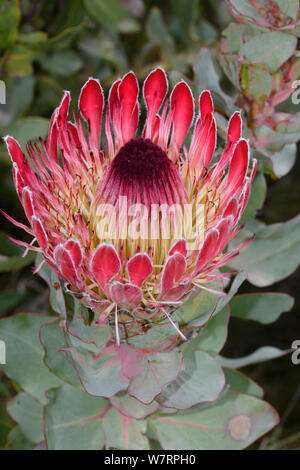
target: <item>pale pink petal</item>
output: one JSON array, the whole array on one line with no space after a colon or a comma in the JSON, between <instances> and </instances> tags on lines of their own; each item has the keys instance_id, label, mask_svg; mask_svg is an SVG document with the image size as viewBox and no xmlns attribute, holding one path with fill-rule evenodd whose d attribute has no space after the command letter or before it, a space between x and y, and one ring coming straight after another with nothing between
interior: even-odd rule
<instances>
[{"instance_id":1,"label":"pale pink petal","mask_svg":"<svg viewBox=\"0 0 300 470\"><path fill-rule=\"evenodd\" d=\"M206 236L203 245L201 249L197 260L196 267L197 272L198 272L208 264L216 256L216 252L219 235L219 231L215 229L211 229Z\"/></svg>"},{"instance_id":2,"label":"pale pink petal","mask_svg":"<svg viewBox=\"0 0 300 470\"><path fill-rule=\"evenodd\" d=\"M236 111L231 117L229 121L227 133L227 144L230 144L235 143L241 138L242 132L242 122L241 115L239 111Z\"/></svg>"},{"instance_id":3,"label":"pale pink petal","mask_svg":"<svg viewBox=\"0 0 300 470\"><path fill-rule=\"evenodd\" d=\"M20 174L17 164L14 161L13 166L13 176L14 184L18 194L18 195L21 200L22 191L25 186L25 183L23 179Z\"/></svg>"},{"instance_id":4,"label":"pale pink petal","mask_svg":"<svg viewBox=\"0 0 300 470\"><path fill-rule=\"evenodd\" d=\"M116 147L117 150L123 143L123 139L121 125L121 105L118 90L122 79L118 79L118 80L114 82L110 89L108 98L109 114L114 134Z\"/></svg>"},{"instance_id":5,"label":"pale pink petal","mask_svg":"<svg viewBox=\"0 0 300 470\"><path fill-rule=\"evenodd\" d=\"M90 147L95 150L99 151L100 145L100 141L101 123L104 99L103 91L99 82L94 79L90 78L83 87L80 94L79 103L79 108L81 113L85 119L88 123L89 129L89 139Z\"/></svg>"},{"instance_id":6,"label":"pale pink petal","mask_svg":"<svg viewBox=\"0 0 300 470\"><path fill-rule=\"evenodd\" d=\"M56 120L58 131L58 140L63 152L64 165L68 165L66 159L68 158L69 146L68 122L68 113L70 101L70 93L67 91L65 91L59 106L57 110L57 116Z\"/></svg>"},{"instance_id":7,"label":"pale pink petal","mask_svg":"<svg viewBox=\"0 0 300 470\"><path fill-rule=\"evenodd\" d=\"M205 145L204 157L203 162L204 168L206 168L207 169L210 163L214 153L216 145L216 134L217 136L216 124L215 120L213 117L207 141Z\"/></svg>"},{"instance_id":8,"label":"pale pink petal","mask_svg":"<svg viewBox=\"0 0 300 470\"><path fill-rule=\"evenodd\" d=\"M152 262L150 258L147 254L142 253L138 253L129 260L127 265L127 269L131 283L140 287L141 287L151 274L153 269Z\"/></svg>"},{"instance_id":9,"label":"pale pink petal","mask_svg":"<svg viewBox=\"0 0 300 470\"><path fill-rule=\"evenodd\" d=\"M235 220L236 214L237 216L239 206L238 205L238 201L236 197L234 196L229 202L226 207L223 214L223 217L226 217L232 215L234 218Z\"/></svg>"},{"instance_id":10,"label":"pale pink petal","mask_svg":"<svg viewBox=\"0 0 300 470\"><path fill-rule=\"evenodd\" d=\"M82 251L82 249L80 243L76 240L72 240L72 239L67 241L64 245L65 248L69 253L73 261L76 268L81 264L83 256Z\"/></svg>"},{"instance_id":11,"label":"pale pink petal","mask_svg":"<svg viewBox=\"0 0 300 470\"><path fill-rule=\"evenodd\" d=\"M32 191L27 187L25 187L22 192L22 203L27 217L30 223L32 217L35 213Z\"/></svg>"},{"instance_id":12,"label":"pale pink petal","mask_svg":"<svg viewBox=\"0 0 300 470\"><path fill-rule=\"evenodd\" d=\"M168 254L171 256L175 253L177 252L182 254L185 258L187 254L187 243L185 239L180 239L172 246Z\"/></svg>"},{"instance_id":13,"label":"pale pink petal","mask_svg":"<svg viewBox=\"0 0 300 470\"><path fill-rule=\"evenodd\" d=\"M48 135L46 146L49 157L56 162L58 162L58 151L57 147L58 141L58 133L56 121L57 117L57 110L56 108L52 115L49 126L49 130Z\"/></svg>"},{"instance_id":14,"label":"pale pink petal","mask_svg":"<svg viewBox=\"0 0 300 470\"><path fill-rule=\"evenodd\" d=\"M60 103L60 104L57 110L57 122L58 126L59 126L63 125L64 127L67 123L68 119L68 113L70 101L70 93L69 91L65 91Z\"/></svg>"},{"instance_id":15,"label":"pale pink petal","mask_svg":"<svg viewBox=\"0 0 300 470\"><path fill-rule=\"evenodd\" d=\"M110 287L110 292L111 298L114 302L120 306L127 307L135 307L142 302L142 290L135 285L131 284L123 284L118 282L114 282Z\"/></svg>"},{"instance_id":16,"label":"pale pink petal","mask_svg":"<svg viewBox=\"0 0 300 470\"><path fill-rule=\"evenodd\" d=\"M71 138L73 142L73 144L76 149L80 149L81 148L81 144L78 132L76 125L71 122L68 122L68 130Z\"/></svg>"},{"instance_id":17,"label":"pale pink petal","mask_svg":"<svg viewBox=\"0 0 300 470\"><path fill-rule=\"evenodd\" d=\"M12 161L16 164L21 176L24 181L26 185L30 185L31 186L34 182L36 178L34 173L27 160L18 143L14 138L10 136L6 136L4 139L6 143L10 157L11 157Z\"/></svg>"},{"instance_id":18,"label":"pale pink petal","mask_svg":"<svg viewBox=\"0 0 300 470\"><path fill-rule=\"evenodd\" d=\"M138 105L138 97L139 89L137 80L135 74L132 72L130 72L124 76L118 88L118 92L121 105L121 126L124 142L125 143L129 140L135 137L138 121L138 114L139 110Z\"/></svg>"},{"instance_id":19,"label":"pale pink petal","mask_svg":"<svg viewBox=\"0 0 300 470\"><path fill-rule=\"evenodd\" d=\"M213 103L210 91L208 90L204 90L201 94L199 100L199 106L200 110L201 120L204 124L207 115L210 115L213 111Z\"/></svg>"},{"instance_id":20,"label":"pale pink petal","mask_svg":"<svg viewBox=\"0 0 300 470\"><path fill-rule=\"evenodd\" d=\"M63 278L68 281L72 284L76 283L77 277L76 269L75 268L74 263L70 254L62 244L58 244L55 249L53 255L55 262Z\"/></svg>"},{"instance_id":21,"label":"pale pink petal","mask_svg":"<svg viewBox=\"0 0 300 470\"><path fill-rule=\"evenodd\" d=\"M231 161L228 175L227 180L228 183L227 190L230 189L236 190L243 184L245 177L247 173L249 160L249 147L248 142L244 139L240 139L236 145Z\"/></svg>"},{"instance_id":22,"label":"pale pink petal","mask_svg":"<svg viewBox=\"0 0 300 470\"><path fill-rule=\"evenodd\" d=\"M216 251L216 255L222 252L229 241L231 237L231 235L233 228L234 223L234 219L232 215L228 216L228 217L221 219L219 223L214 227L218 230L219 234Z\"/></svg>"},{"instance_id":23,"label":"pale pink petal","mask_svg":"<svg viewBox=\"0 0 300 470\"><path fill-rule=\"evenodd\" d=\"M44 227L40 219L34 216L33 216L31 220L31 224L36 237L37 241L39 245L42 249L44 252L48 247L48 238Z\"/></svg>"},{"instance_id":24,"label":"pale pink petal","mask_svg":"<svg viewBox=\"0 0 300 470\"><path fill-rule=\"evenodd\" d=\"M236 144L241 137L242 127L242 122L240 112L235 112L231 117L229 121L227 133L227 142L220 159L218 163L214 169L212 173L212 181L217 181L221 176L226 167L231 159L235 144Z\"/></svg>"},{"instance_id":25,"label":"pale pink petal","mask_svg":"<svg viewBox=\"0 0 300 470\"><path fill-rule=\"evenodd\" d=\"M107 286L110 280L120 271L121 265L119 257L114 247L111 245L104 243L98 246L93 255L91 261L91 271L97 281L104 290Z\"/></svg>"},{"instance_id":26,"label":"pale pink petal","mask_svg":"<svg viewBox=\"0 0 300 470\"><path fill-rule=\"evenodd\" d=\"M197 167L202 166L202 168L207 167L210 160L212 156L211 152L215 151L211 147L215 145L215 122L212 114L206 116L204 125L199 117L196 123L192 138L188 156L190 169ZM211 149L207 152L208 147Z\"/></svg>"},{"instance_id":27,"label":"pale pink petal","mask_svg":"<svg viewBox=\"0 0 300 470\"><path fill-rule=\"evenodd\" d=\"M162 295L161 300L171 302L179 301L184 295L188 292L190 283L188 282L172 288L167 291Z\"/></svg>"},{"instance_id":28,"label":"pale pink petal","mask_svg":"<svg viewBox=\"0 0 300 470\"><path fill-rule=\"evenodd\" d=\"M162 294L172 288L180 279L183 275L186 269L186 261L185 256L178 252L175 252L172 256L168 257L163 270L161 284L161 292Z\"/></svg>"},{"instance_id":29,"label":"pale pink petal","mask_svg":"<svg viewBox=\"0 0 300 470\"><path fill-rule=\"evenodd\" d=\"M168 85L166 75L162 68L158 67L149 74L144 83L143 89L143 93L147 108L147 117L145 129L145 138L151 138L155 133L154 125L156 126L158 131L159 123L156 119L156 115L158 112L167 93Z\"/></svg>"},{"instance_id":30,"label":"pale pink petal","mask_svg":"<svg viewBox=\"0 0 300 470\"><path fill-rule=\"evenodd\" d=\"M173 118L173 130L172 141L171 145L174 145L177 150L179 150L188 131L193 119L194 111L194 100L190 89L187 84L183 80L175 86L171 95L171 105L170 105Z\"/></svg>"}]
</instances>

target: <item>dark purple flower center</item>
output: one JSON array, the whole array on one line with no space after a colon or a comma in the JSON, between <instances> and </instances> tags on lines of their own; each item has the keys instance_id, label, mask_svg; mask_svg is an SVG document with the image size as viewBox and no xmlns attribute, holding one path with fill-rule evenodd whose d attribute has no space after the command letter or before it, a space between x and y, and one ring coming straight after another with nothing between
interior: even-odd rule
<instances>
[{"instance_id":1,"label":"dark purple flower center","mask_svg":"<svg viewBox=\"0 0 300 470\"><path fill-rule=\"evenodd\" d=\"M160 175L169 170L172 163L169 159L164 151L150 140L139 137L139 138L128 141L119 151L112 163L111 167L112 173L117 174L122 179L129 181L145 179L160 178Z\"/></svg>"},{"instance_id":2,"label":"dark purple flower center","mask_svg":"<svg viewBox=\"0 0 300 470\"><path fill-rule=\"evenodd\" d=\"M150 140L139 137L140 138L130 140L121 148L111 164L109 168L102 184L102 195L104 200L114 204L118 200L119 196L127 196L130 203L142 203L147 205L152 204L162 204L184 203L186 200L186 194L184 186L178 171L175 165L161 148Z\"/></svg>"}]
</instances>

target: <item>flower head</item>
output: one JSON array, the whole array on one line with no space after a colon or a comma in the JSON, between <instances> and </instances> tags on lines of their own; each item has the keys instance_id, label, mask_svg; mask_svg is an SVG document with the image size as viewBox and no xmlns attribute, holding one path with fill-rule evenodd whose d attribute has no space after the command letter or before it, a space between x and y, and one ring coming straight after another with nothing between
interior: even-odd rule
<instances>
[{"instance_id":1,"label":"flower head","mask_svg":"<svg viewBox=\"0 0 300 470\"><path fill-rule=\"evenodd\" d=\"M248 177L249 153L248 142L241 137L242 125L240 113L236 112L229 121L226 144L219 159L213 159L216 143L216 125L213 113L213 104L209 91L202 91L189 146L184 143L194 118L194 99L188 86L183 80L175 86L169 98L167 96L168 85L166 75L160 67L148 74L143 86L143 94L148 114L143 129L138 138L139 116L139 87L134 73L130 72L113 84L110 90L105 114L103 119L104 94L98 81L90 78L82 89L79 100L79 113L73 113L73 123L68 116L70 93L65 92L60 104L51 117L47 140L28 144L26 157L14 137L6 136L6 143L13 162L14 183L30 225L26 230L34 236L39 246L27 245L27 248L42 252L44 259L59 276L65 280L68 291L81 298L83 303L98 312L102 322L113 311L125 311L131 316L142 321L160 318L182 303L195 285L203 285L223 275L217 270L237 253L237 249L226 254L222 253L229 241L237 232L237 225L247 203L256 167L255 161Z\"/></svg>"}]
</instances>

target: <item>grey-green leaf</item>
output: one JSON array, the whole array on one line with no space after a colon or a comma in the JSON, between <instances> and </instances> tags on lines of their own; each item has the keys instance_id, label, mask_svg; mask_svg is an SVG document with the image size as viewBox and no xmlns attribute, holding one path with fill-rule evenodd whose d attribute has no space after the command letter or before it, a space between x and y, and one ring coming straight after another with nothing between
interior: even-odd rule
<instances>
[{"instance_id":1,"label":"grey-green leaf","mask_svg":"<svg viewBox=\"0 0 300 470\"><path fill-rule=\"evenodd\" d=\"M144 420L137 420L124 415L120 413L115 409L111 408L103 419L103 427L105 435L106 448L108 449L112 448L116 449L133 450L145 450L149 449L149 443L146 434L147 422Z\"/></svg>"},{"instance_id":2,"label":"grey-green leaf","mask_svg":"<svg viewBox=\"0 0 300 470\"><path fill-rule=\"evenodd\" d=\"M61 350L67 347L67 346L63 331L60 325L61 319L57 319L44 325L43 325L40 331L40 340L45 352L44 360L47 367L59 378L64 381L80 388L81 386L79 379L75 371Z\"/></svg>"},{"instance_id":3,"label":"grey-green leaf","mask_svg":"<svg viewBox=\"0 0 300 470\"><path fill-rule=\"evenodd\" d=\"M259 386L252 380L241 372L234 369L228 368L224 368L223 371L224 371L226 384L229 385L231 390L238 392L256 396L256 397L261 398L263 397L263 389Z\"/></svg>"},{"instance_id":4,"label":"grey-green leaf","mask_svg":"<svg viewBox=\"0 0 300 470\"><path fill-rule=\"evenodd\" d=\"M222 367L226 367L230 368L237 369L244 367L248 365L262 362L280 357L287 354L288 351L283 350L270 346L265 346L258 349L251 354L240 358L227 358L219 356L218 361Z\"/></svg>"},{"instance_id":5,"label":"grey-green leaf","mask_svg":"<svg viewBox=\"0 0 300 470\"><path fill-rule=\"evenodd\" d=\"M50 321L52 317L35 314L21 314L0 320L0 338L6 343L6 364L0 366L0 367L7 376L18 383L28 394L33 396L42 403L46 403L45 391L50 388L59 386L62 382L46 368L43 362L43 349L39 341L39 331L41 326L45 323Z\"/></svg>"},{"instance_id":6,"label":"grey-green leaf","mask_svg":"<svg viewBox=\"0 0 300 470\"><path fill-rule=\"evenodd\" d=\"M263 224L257 225L253 228L253 224L246 225L245 230L233 240L231 247L236 245L248 239L255 233L255 238L245 247L241 251L238 257L230 261L229 265L235 269L246 269L248 276L248 280L253 284L260 287L268 286L290 275L297 267L300 261L300 215L282 224L274 224L267 226Z\"/></svg>"},{"instance_id":7,"label":"grey-green leaf","mask_svg":"<svg viewBox=\"0 0 300 470\"><path fill-rule=\"evenodd\" d=\"M195 350L204 350L210 354L215 355L221 350L225 342L227 337L227 333L229 318L229 310L226 306L221 312L213 316L206 325L202 328L197 336L193 339L187 343L184 343L183 346L184 356L187 356L191 352Z\"/></svg>"},{"instance_id":8,"label":"grey-green leaf","mask_svg":"<svg viewBox=\"0 0 300 470\"><path fill-rule=\"evenodd\" d=\"M23 392L21 392L10 401L7 408L9 413L14 420L19 424L22 431L25 437L31 442L38 443L44 439L43 432L43 408L42 404L27 394Z\"/></svg>"},{"instance_id":9,"label":"grey-green leaf","mask_svg":"<svg viewBox=\"0 0 300 470\"><path fill-rule=\"evenodd\" d=\"M261 62L267 65L271 73L275 72L283 63L287 61L294 51L298 40L292 35L281 32L267 32L255 36L242 45L240 52L246 59L256 62Z\"/></svg>"},{"instance_id":10,"label":"grey-green leaf","mask_svg":"<svg viewBox=\"0 0 300 470\"><path fill-rule=\"evenodd\" d=\"M216 401L220 394L225 384L224 375L217 362L209 355L203 351L196 351L184 358L185 369L179 375L175 381L166 386L160 398L160 402L166 407L180 409L186 409L200 403Z\"/></svg>"},{"instance_id":11,"label":"grey-green leaf","mask_svg":"<svg viewBox=\"0 0 300 470\"><path fill-rule=\"evenodd\" d=\"M63 387L48 392L49 402L45 409L45 432L48 446L48 450L101 450L104 445L104 435L101 423L101 417L109 404L106 399L93 397L69 385L64 385Z\"/></svg>"},{"instance_id":12,"label":"grey-green leaf","mask_svg":"<svg viewBox=\"0 0 300 470\"><path fill-rule=\"evenodd\" d=\"M234 392L228 392L224 397L214 404L204 409L200 404L189 411L175 415L161 416L154 417L151 421L151 429L164 449L193 450L236 450L245 448L271 429L278 423L278 416L274 409L265 402L255 397Z\"/></svg>"}]
</instances>

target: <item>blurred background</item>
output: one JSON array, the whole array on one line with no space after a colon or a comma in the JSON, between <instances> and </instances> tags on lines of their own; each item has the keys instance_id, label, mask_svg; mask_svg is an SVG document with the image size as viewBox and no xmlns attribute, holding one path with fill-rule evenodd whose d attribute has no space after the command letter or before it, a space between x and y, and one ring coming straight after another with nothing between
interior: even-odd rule
<instances>
[{"instance_id":1,"label":"blurred background","mask_svg":"<svg viewBox=\"0 0 300 470\"><path fill-rule=\"evenodd\" d=\"M257 15L250 24L241 23L234 7L238 2L187 0L72 0L34 1L0 0L0 78L6 85L6 104L0 103L0 136L11 134L25 147L28 140L46 136L51 113L59 103L63 90L70 90L75 106L83 83L91 76L100 79L105 91L120 76L133 69L141 83L151 69L159 65L165 68L172 85L183 77L191 86L197 99L203 88L212 89L220 132L219 139L223 139L229 115L237 108L244 109L245 132L259 161L259 175L256 179L255 199L251 214L268 224L288 221L299 213L299 194L300 166L295 159L300 130L299 117L300 106L291 102L289 89L292 81L300 78L300 68L296 50L288 54L288 60L267 68L259 50L250 52L241 48L246 39L261 32L260 17L270 21L263 31L279 31L283 25L290 25L295 38L299 36L298 1L283 2L292 5L288 13L277 9L279 2L250 1L249 5L258 4ZM292 364L290 354L274 360L246 367L242 370L264 387L266 400L278 410L282 419L278 428L255 444L253 448L284 449L300 447L300 367ZM5 233L27 241L26 236L1 217L0 252L0 318L19 312L49 312L47 287L37 275L33 276L33 255L22 256L22 251L1 234ZM246 355L263 345L270 345L287 350L295 338L300 340L299 273L293 273L288 277L272 285L272 291L288 293L297 299L293 310L284 314L274 323L266 324L234 318L230 321L228 341L222 354L232 358ZM24 214L13 187L10 158L2 141L0 145L0 207L17 220L26 223ZM277 132L277 148L273 140L264 146L260 133L267 120L262 121L260 116L273 115L275 108L294 117L288 118L283 130L268 124L269 134ZM13 425L5 410L4 403L11 391L3 381L0 385L0 448L5 444L6 434ZM284 144L290 155L285 162L273 159L273 153L280 154ZM245 281L239 292L257 292L258 288ZM263 3L270 5L270 11L263 10ZM285 88L287 93L278 98L278 93ZM269 291L270 287L264 287L262 291Z\"/></svg>"}]
</instances>

